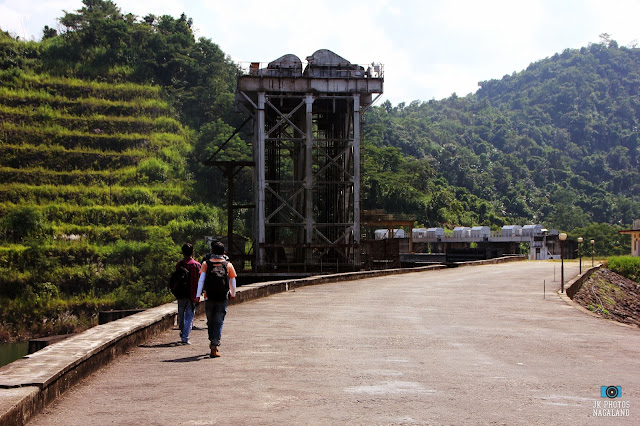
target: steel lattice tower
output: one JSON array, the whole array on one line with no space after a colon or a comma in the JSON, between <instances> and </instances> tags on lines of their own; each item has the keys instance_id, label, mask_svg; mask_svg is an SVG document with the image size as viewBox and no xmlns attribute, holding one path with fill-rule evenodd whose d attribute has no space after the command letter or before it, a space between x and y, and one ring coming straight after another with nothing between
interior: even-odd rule
<instances>
[{"instance_id":1,"label":"steel lattice tower","mask_svg":"<svg viewBox=\"0 0 640 426\"><path fill-rule=\"evenodd\" d=\"M365 67L352 64L329 50L320 50L308 57L305 69L296 55L286 55L261 68L259 63L252 63L248 74L238 76L236 104L252 116L254 124L253 144L255 209L254 226L256 265L258 270L270 270L280 267L312 269L321 264L357 267L359 263L357 250L360 240L360 135L361 114L382 94L383 76L381 66L376 64Z\"/></svg>"}]
</instances>

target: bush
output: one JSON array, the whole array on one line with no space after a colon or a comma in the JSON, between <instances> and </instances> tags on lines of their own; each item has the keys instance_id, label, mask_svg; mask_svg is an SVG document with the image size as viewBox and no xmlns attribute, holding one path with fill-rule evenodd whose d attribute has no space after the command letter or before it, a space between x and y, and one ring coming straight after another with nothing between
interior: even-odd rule
<instances>
[{"instance_id":1,"label":"bush","mask_svg":"<svg viewBox=\"0 0 640 426\"><path fill-rule=\"evenodd\" d=\"M122 191L122 199L116 201L121 201L120 204L126 204L124 203L135 204L142 204L153 205L158 203L159 201L157 197L154 193L152 189L144 187L131 187L127 188L125 187Z\"/></svg>"},{"instance_id":2,"label":"bush","mask_svg":"<svg viewBox=\"0 0 640 426\"><path fill-rule=\"evenodd\" d=\"M133 265L108 265L96 275L92 285L93 290L98 294L107 294L120 287L130 285L131 283L139 281L139 272L137 267Z\"/></svg>"},{"instance_id":3,"label":"bush","mask_svg":"<svg viewBox=\"0 0 640 426\"><path fill-rule=\"evenodd\" d=\"M139 173L147 178L149 182L165 182L169 175L170 170L170 166L163 161L156 158L149 158L140 162L138 169Z\"/></svg>"},{"instance_id":4,"label":"bush","mask_svg":"<svg viewBox=\"0 0 640 426\"><path fill-rule=\"evenodd\" d=\"M613 257L608 260L608 268L614 272L636 282L640 282L640 257L623 256L618 257Z\"/></svg>"},{"instance_id":5,"label":"bush","mask_svg":"<svg viewBox=\"0 0 640 426\"><path fill-rule=\"evenodd\" d=\"M13 299L23 294L27 287L29 282L31 282L33 278L33 273L29 271L27 272L20 272L15 269L2 267L0 270L0 297L7 297Z\"/></svg>"},{"instance_id":6,"label":"bush","mask_svg":"<svg viewBox=\"0 0 640 426\"><path fill-rule=\"evenodd\" d=\"M215 217L207 221L179 220L173 220L167 224L167 228L173 240L177 243L181 241L194 241L203 239L206 235L216 235L221 233L222 227L215 219Z\"/></svg>"},{"instance_id":7,"label":"bush","mask_svg":"<svg viewBox=\"0 0 640 426\"><path fill-rule=\"evenodd\" d=\"M15 208L9 211L7 215L2 222L2 231L6 238L15 242L19 242L28 237L36 237L44 233L45 227L42 215L39 210L32 206L24 206Z\"/></svg>"}]
</instances>

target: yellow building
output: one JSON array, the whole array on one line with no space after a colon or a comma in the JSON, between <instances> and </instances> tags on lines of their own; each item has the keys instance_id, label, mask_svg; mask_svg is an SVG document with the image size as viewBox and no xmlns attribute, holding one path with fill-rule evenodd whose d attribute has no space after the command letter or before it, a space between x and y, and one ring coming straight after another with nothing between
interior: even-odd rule
<instances>
[{"instance_id":1,"label":"yellow building","mask_svg":"<svg viewBox=\"0 0 640 426\"><path fill-rule=\"evenodd\" d=\"M626 234L631 234L632 239L631 246L631 256L640 256L640 219L635 219L633 223L633 229L619 231L619 233Z\"/></svg>"}]
</instances>

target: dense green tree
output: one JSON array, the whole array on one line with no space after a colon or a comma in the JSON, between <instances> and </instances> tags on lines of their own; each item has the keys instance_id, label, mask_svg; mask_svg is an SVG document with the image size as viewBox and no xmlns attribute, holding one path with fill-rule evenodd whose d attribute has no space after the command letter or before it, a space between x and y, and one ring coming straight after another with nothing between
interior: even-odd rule
<instances>
[{"instance_id":1,"label":"dense green tree","mask_svg":"<svg viewBox=\"0 0 640 426\"><path fill-rule=\"evenodd\" d=\"M611 38L578 50L572 49L531 64L526 70L495 80L481 82L478 92L463 98L455 96L438 101L402 103L395 107L388 102L367 113L366 140L377 147L392 146L402 150L402 156L430 164L433 175L443 177L448 184L461 187L495 207L501 216L493 225L505 220L514 223L541 222L549 228L571 229L592 222L616 224L629 222L640 214L640 189L638 129L640 118L640 49L619 47ZM455 211L454 198L427 194L427 199L440 199L449 204L450 211Z\"/></svg>"},{"instance_id":2,"label":"dense green tree","mask_svg":"<svg viewBox=\"0 0 640 426\"><path fill-rule=\"evenodd\" d=\"M107 0L83 0L81 9L66 13L59 19L62 29L60 34L49 28L44 29L43 41L33 53L38 56L39 62L31 66L24 59L17 60L24 52L7 52L8 47L16 47L15 42L0 46L0 59L4 69L13 66L64 76L70 76L110 82L128 82L159 84L164 88L184 123L196 129L208 122L220 118L233 125L237 125L241 119L233 110L233 97L237 67L214 42L205 38L195 39L192 29L192 19L183 14L179 17L148 15L142 18L123 12L114 2Z\"/></svg>"},{"instance_id":3,"label":"dense green tree","mask_svg":"<svg viewBox=\"0 0 640 426\"><path fill-rule=\"evenodd\" d=\"M630 235L626 234L621 234L617 232L625 228L619 226L603 223L593 223L585 226L576 228L568 233L569 237L576 240L581 236L584 240L582 250L583 256L588 257L592 255L596 256L626 255L630 253L631 247L631 242ZM592 249L590 241L594 240L595 244Z\"/></svg>"}]
</instances>

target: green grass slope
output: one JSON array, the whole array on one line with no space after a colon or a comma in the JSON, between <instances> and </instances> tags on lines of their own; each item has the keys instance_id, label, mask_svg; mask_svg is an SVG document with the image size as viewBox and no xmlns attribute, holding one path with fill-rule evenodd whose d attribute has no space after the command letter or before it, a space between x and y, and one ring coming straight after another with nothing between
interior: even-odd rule
<instances>
[{"instance_id":1,"label":"green grass slope","mask_svg":"<svg viewBox=\"0 0 640 426\"><path fill-rule=\"evenodd\" d=\"M220 229L221 214L216 208L194 202L189 165L192 149L190 132L177 121L158 87L130 84L108 84L27 73L15 70L0 72L0 306L0 341L74 331L94 324L98 309L148 307L171 300L165 287L168 274L180 256L179 247L185 241L196 242Z\"/></svg>"}]
</instances>

